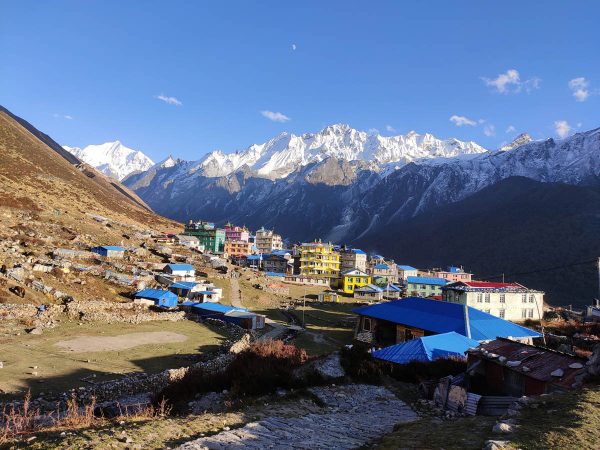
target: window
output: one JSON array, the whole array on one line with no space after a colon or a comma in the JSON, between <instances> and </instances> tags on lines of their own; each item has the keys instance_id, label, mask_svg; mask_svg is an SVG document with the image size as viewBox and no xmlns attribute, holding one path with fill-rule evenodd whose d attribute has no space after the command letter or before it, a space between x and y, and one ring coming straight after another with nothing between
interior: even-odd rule
<instances>
[{"instance_id":1,"label":"window","mask_svg":"<svg viewBox=\"0 0 600 450\"><path fill-rule=\"evenodd\" d=\"M528 318L533 318L534 316L534 311L533 309L529 309L528 312Z\"/></svg>"},{"instance_id":2,"label":"window","mask_svg":"<svg viewBox=\"0 0 600 450\"><path fill-rule=\"evenodd\" d=\"M499 317L503 319L505 318L505 309L500 309L499 312Z\"/></svg>"},{"instance_id":3,"label":"window","mask_svg":"<svg viewBox=\"0 0 600 450\"><path fill-rule=\"evenodd\" d=\"M426 288L427 290L427 286L426 285L422 285L421 288L425 290Z\"/></svg>"},{"instance_id":4,"label":"window","mask_svg":"<svg viewBox=\"0 0 600 450\"><path fill-rule=\"evenodd\" d=\"M483 296L481 293L478 293L477 296L477 302L480 303L482 302Z\"/></svg>"},{"instance_id":5,"label":"window","mask_svg":"<svg viewBox=\"0 0 600 450\"><path fill-rule=\"evenodd\" d=\"M500 294L499 297L499 302L501 303L505 303L505 294Z\"/></svg>"},{"instance_id":6,"label":"window","mask_svg":"<svg viewBox=\"0 0 600 450\"><path fill-rule=\"evenodd\" d=\"M490 295L491 294L487 293L485 295L485 301L486 303L490 303Z\"/></svg>"},{"instance_id":7,"label":"window","mask_svg":"<svg viewBox=\"0 0 600 450\"><path fill-rule=\"evenodd\" d=\"M527 309L523 308L521 312L522 312L521 317L522 318L524 319L527 318Z\"/></svg>"},{"instance_id":8,"label":"window","mask_svg":"<svg viewBox=\"0 0 600 450\"><path fill-rule=\"evenodd\" d=\"M526 303L527 301L527 296L526 294L522 294L522 303Z\"/></svg>"},{"instance_id":9,"label":"window","mask_svg":"<svg viewBox=\"0 0 600 450\"><path fill-rule=\"evenodd\" d=\"M366 331L371 331L372 327L371 320L370 318L363 318L363 330Z\"/></svg>"},{"instance_id":10,"label":"window","mask_svg":"<svg viewBox=\"0 0 600 450\"><path fill-rule=\"evenodd\" d=\"M534 303L535 301L535 297L532 293L529 297L529 301L530 303Z\"/></svg>"}]
</instances>

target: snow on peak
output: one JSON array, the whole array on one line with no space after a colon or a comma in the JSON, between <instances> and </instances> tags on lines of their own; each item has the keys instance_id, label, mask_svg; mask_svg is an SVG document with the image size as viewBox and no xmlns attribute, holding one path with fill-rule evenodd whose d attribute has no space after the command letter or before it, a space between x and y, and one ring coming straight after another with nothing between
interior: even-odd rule
<instances>
[{"instance_id":1,"label":"snow on peak","mask_svg":"<svg viewBox=\"0 0 600 450\"><path fill-rule=\"evenodd\" d=\"M528 133L522 133L516 137L510 144L503 145L499 150L502 151L509 151L514 149L522 145L532 142L533 139L531 137Z\"/></svg>"},{"instance_id":2,"label":"snow on peak","mask_svg":"<svg viewBox=\"0 0 600 450\"><path fill-rule=\"evenodd\" d=\"M331 157L351 161L362 161L374 163L379 166L395 163L399 167L413 161L454 157L469 154L485 153L486 149L473 142L463 142L456 139L441 140L430 134L421 135L413 131L405 135L388 136L356 130L346 124L333 124L316 133L305 133L300 136L289 133L283 133L262 144L253 144L245 150L227 154L220 151L210 153L197 163L193 170L210 177L226 176L246 166L254 170L258 176L272 179L285 177L299 167Z\"/></svg>"},{"instance_id":3,"label":"snow on peak","mask_svg":"<svg viewBox=\"0 0 600 450\"><path fill-rule=\"evenodd\" d=\"M89 145L83 148L64 146L62 147L78 158L91 165L103 173L120 181L130 174L147 170L154 165L153 161L143 153L127 147L117 140L117 141L96 145Z\"/></svg>"}]
</instances>

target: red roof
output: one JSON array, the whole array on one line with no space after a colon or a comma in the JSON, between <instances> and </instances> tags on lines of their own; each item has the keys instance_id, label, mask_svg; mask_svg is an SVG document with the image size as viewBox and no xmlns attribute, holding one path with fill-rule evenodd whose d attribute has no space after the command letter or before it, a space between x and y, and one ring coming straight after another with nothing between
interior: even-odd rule
<instances>
[{"instance_id":1,"label":"red roof","mask_svg":"<svg viewBox=\"0 0 600 450\"><path fill-rule=\"evenodd\" d=\"M496 282L474 281L463 281L459 282L471 287L480 288L490 288L494 289L507 288L522 288L523 286L517 283L506 283Z\"/></svg>"}]
</instances>

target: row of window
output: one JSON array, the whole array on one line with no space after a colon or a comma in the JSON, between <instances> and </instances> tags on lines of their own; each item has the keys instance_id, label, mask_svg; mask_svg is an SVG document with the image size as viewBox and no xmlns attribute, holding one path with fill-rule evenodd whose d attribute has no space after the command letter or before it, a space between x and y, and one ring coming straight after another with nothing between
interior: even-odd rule
<instances>
[{"instance_id":1,"label":"row of window","mask_svg":"<svg viewBox=\"0 0 600 450\"><path fill-rule=\"evenodd\" d=\"M487 294L477 293L476 300L479 303L485 302L486 303L490 303L490 299L491 295L492 294L486 293ZM504 303L506 302L506 298L505 294L499 294L499 301L500 303ZM529 298L529 302L534 304L535 300L535 295L530 293ZM527 303L528 298L527 294L522 294L522 303Z\"/></svg>"}]
</instances>

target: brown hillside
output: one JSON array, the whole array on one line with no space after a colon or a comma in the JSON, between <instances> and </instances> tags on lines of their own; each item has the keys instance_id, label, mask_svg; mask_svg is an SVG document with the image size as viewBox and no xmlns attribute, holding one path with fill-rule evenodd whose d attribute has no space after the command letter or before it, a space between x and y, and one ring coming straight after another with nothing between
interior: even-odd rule
<instances>
[{"instance_id":1,"label":"brown hillside","mask_svg":"<svg viewBox=\"0 0 600 450\"><path fill-rule=\"evenodd\" d=\"M169 228L178 228L176 224L153 213L147 205L135 194L120 184L101 174L93 168L71 156L65 155L59 145L24 121L2 108L0 112L0 200L0 207L9 207L27 209L32 211L53 213L57 210L73 219L87 217L86 213L99 214L127 223L133 222L146 227Z\"/></svg>"}]
</instances>

